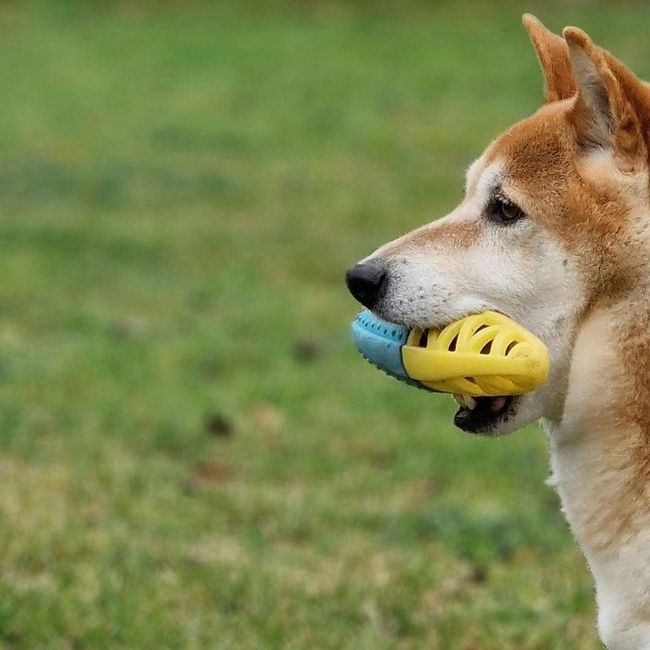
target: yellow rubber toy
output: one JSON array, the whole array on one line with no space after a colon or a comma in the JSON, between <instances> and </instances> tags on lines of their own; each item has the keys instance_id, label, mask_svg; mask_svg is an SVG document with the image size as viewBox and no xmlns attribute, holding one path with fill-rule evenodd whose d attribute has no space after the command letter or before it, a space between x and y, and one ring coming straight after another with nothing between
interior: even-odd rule
<instances>
[{"instance_id":1,"label":"yellow rubber toy","mask_svg":"<svg viewBox=\"0 0 650 650\"><path fill-rule=\"evenodd\" d=\"M425 331L417 328L411 330L401 350L403 366L409 378L437 391L475 396L503 396L521 394L531 391L546 382L549 369L549 355L545 344L530 332L506 316L495 312L486 312L464 318L449 325L440 331L431 329Z\"/></svg>"}]
</instances>

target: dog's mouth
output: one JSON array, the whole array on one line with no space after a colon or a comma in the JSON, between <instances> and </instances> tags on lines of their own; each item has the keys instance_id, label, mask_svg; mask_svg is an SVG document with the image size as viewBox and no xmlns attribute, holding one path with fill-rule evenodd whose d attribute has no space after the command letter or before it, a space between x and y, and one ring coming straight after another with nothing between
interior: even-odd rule
<instances>
[{"instance_id":1,"label":"dog's mouth","mask_svg":"<svg viewBox=\"0 0 650 650\"><path fill-rule=\"evenodd\" d=\"M459 394L452 395L460 406L454 417L454 425L464 431L470 433L490 435L495 434L498 427L510 419L516 412L521 400L521 395L478 397ZM397 318L392 314L387 314L385 318L383 312L375 307L373 311L378 317L404 326L410 329L418 327L424 330L434 327L442 329L448 324L444 322L438 323L416 324L407 319ZM509 316L500 310L493 308L492 310Z\"/></svg>"},{"instance_id":2,"label":"dog's mouth","mask_svg":"<svg viewBox=\"0 0 650 650\"><path fill-rule=\"evenodd\" d=\"M489 434L494 431L499 424L507 420L515 410L518 399L514 396L480 397L474 397L467 395L453 394L460 407L454 418L454 424L465 432Z\"/></svg>"}]
</instances>

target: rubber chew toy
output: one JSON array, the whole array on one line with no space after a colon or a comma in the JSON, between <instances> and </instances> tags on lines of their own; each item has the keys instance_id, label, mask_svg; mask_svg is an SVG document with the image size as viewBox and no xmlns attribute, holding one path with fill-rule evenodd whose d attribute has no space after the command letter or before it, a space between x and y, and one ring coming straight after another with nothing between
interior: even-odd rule
<instances>
[{"instance_id":1,"label":"rubber chew toy","mask_svg":"<svg viewBox=\"0 0 650 650\"><path fill-rule=\"evenodd\" d=\"M548 377L549 359L547 348L537 337L509 318L495 312L486 312L461 319L440 330L410 329L378 319L370 311L362 311L352 323L352 336L361 354L371 363L388 374L410 384L436 391L474 396L506 396L526 393L545 383Z\"/></svg>"}]
</instances>

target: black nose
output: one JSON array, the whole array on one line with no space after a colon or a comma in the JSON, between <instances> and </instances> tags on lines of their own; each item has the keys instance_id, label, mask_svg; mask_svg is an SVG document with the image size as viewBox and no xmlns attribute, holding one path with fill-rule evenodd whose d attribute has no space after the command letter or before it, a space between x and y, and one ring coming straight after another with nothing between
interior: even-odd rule
<instances>
[{"instance_id":1,"label":"black nose","mask_svg":"<svg viewBox=\"0 0 650 650\"><path fill-rule=\"evenodd\" d=\"M351 293L360 303L369 308L373 307L379 297L380 291L386 279L386 270L376 262L365 262L356 264L349 268L346 273L346 283Z\"/></svg>"}]
</instances>

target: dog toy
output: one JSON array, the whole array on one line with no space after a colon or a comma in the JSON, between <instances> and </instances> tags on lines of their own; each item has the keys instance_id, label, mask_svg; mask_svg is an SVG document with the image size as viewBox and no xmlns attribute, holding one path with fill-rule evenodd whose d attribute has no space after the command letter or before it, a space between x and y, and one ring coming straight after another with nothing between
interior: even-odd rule
<instances>
[{"instance_id":1,"label":"dog toy","mask_svg":"<svg viewBox=\"0 0 650 650\"><path fill-rule=\"evenodd\" d=\"M439 392L463 394L473 396L504 396L522 394L533 390L546 382L549 369L549 356L545 344L530 332L506 316L491 311L469 316L450 324L441 330L413 328L387 322L377 318L369 311L362 311L351 325L353 339L361 354L371 363L388 374L409 384Z\"/></svg>"}]
</instances>

